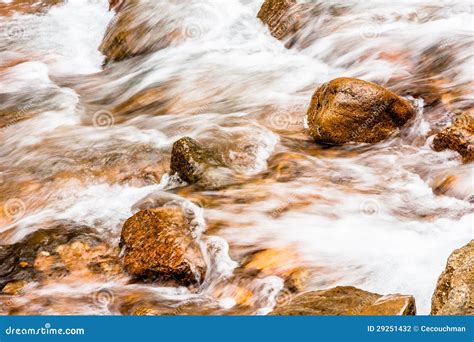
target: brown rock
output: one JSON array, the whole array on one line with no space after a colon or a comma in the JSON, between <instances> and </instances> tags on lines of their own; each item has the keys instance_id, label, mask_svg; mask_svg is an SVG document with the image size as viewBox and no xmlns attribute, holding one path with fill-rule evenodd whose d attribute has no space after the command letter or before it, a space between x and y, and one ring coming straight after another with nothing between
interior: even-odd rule
<instances>
[{"instance_id":1,"label":"brown rock","mask_svg":"<svg viewBox=\"0 0 474 342\"><path fill-rule=\"evenodd\" d=\"M126 0L109 0L109 10L114 10L118 12L121 8L121 7L125 5Z\"/></svg>"},{"instance_id":2,"label":"brown rock","mask_svg":"<svg viewBox=\"0 0 474 342\"><path fill-rule=\"evenodd\" d=\"M460 115L451 126L438 133L433 140L433 149L439 152L448 149L454 150L460 154L465 162L470 162L474 160L474 119L469 113L465 113Z\"/></svg>"},{"instance_id":3,"label":"brown rock","mask_svg":"<svg viewBox=\"0 0 474 342\"><path fill-rule=\"evenodd\" d=\"M474 184L472 181L472 166L468 163L463 165L459 165L455 167L451 167L436 174L430 182L434 194L448 196L471 202L474 202Z\"/></svg>"},{"instance_id":4,"label":"brown rock","mask_svg":"<svg viewBox=\"0 0 474 342\"><path fill-rule=\"evenodd\" d=\"M219 158L216 153L206 148L193 139L185 136L184 138L180 139L173 144L171 160L171 172L179 175L181 179L190 184L196 183L203 179L206 175L206 173L210 168L223 166L223 162Z\"/></svg>"},{"instance_id":5,"label":"brown rock","mask_svg":"<svg viewBox=\"0 0 474 342\"><path fill-rule=\"evenodd\" d=\"M206 270L206 265L199 245L194 239L191 233L188 220L181 210L172 208L158 208L139 212L125 222L121 236L121 245L126 246L124 265L128 273L135 277L145 279L172 281L185 285L196 284L200 283L204 278Z\"/></svg>"},{"instance_id":6,"label":"brown rock","mask_svg":"<svg viewBox=\"0 0 474 342\"><path fill-rule=\"evenodd\" d=\"M467 245L453 252L447 262L446 268L440 276L434 293L432 299L432 305L431 314L436 315L474 315L474 240L471 240Z\"/></svg>"},{"instance_id":7,"label":"brown rock","mask_svg":"<svg viewBox=\"0 0 474 342\"><path fill-rule=\"evenodd\" d=\"M285 248L272 248L256 251L247 257L243 264L243 269L250 271L256 271L266 276L276 275L284 279L285 285L290 291L296 292L301 291L305 288L310 277L310 270L302 266L304 263L299 254L296 250L290 247Z\"/></svg>"},{"instance_id":8,"label":"brown rock","mask_svg":"<svg viewBox=\"0 0 474 342\"><path fill-rule=\"evenodd\" d=\"M50 229L40 229L28 235L19 242L11 245L6 245L0 246L0 289L4 288L7 284L11 283L39 281L47 277L68 273L68 268L62 261L57 251L59 246L76 242L81 241L91 246L95 246L100 243L100 239L92 228L75 224L71 222L61 221L50 226Z\"/></svg>"},{"instance_id":9,"label":"brown rock","mask_svg":"<svg viewBox=\"0 0 474 342\"><path fill-rule=\"evenodd\" d=\"M335 20L334 18L340 16L350 10L350 6L342 4L312 3L298 3L294 0L265 0L257 16L263 23L267 25L272 35L279 40L284 40L287 48L297 47L298 48L305 48L312 44L316 39L327 33L322 33L317 22L322 20L323 22ZM331 23L328 23L322 27L330 27Z\"/></svg>"},{"instance_id":10,"label":"brown rock","mask_svg":"<svg viewBox=\"0 0 474 342\"><path fill-rule=\"evenodd\" d=\"M354 78L337 78L321 86L314 94L308 111L309 134L318 142L322 143L339 145L352 142L361 143L376 143L386 139L415 115L415 109L409 102L386 89L375 84Z\"/></svg>"},{"instance_id":11,"label":"brown rock","mask_svg":"<svg viewBox=\"0 0 474 342\"><path fill-rule=\"evenodd\" d=\"M292 15L291 10L296 6L296 0L266 0L263 4L257 16L258 18L268 26L273 36L278 39L282 39L291 33L296 31L297 23L297 19L295 15Z\"/></svg>"},{"instance_id":12,"label":"brown rock","mask_svg":"<svg viewBox=\"0 0 474 342\"><path fill-rule=\"evenodd\" d=\"M271 315L416 315L415 299L411 296L401 295L394 295L384 296L377 294L368 292L352 287L337 287L328 290L316 291L304 293L292 298L288 303L277 306Z\"/></svg>"},{"instance_id":13,"label":"brown rock","mask_svg":"<svg viewBox=\"0 0 474 342\"><path fill-rule=\"evenodd\" d=\"M19 280L21 281L17 281L11 282L4 286L5 287L1 290L4 294L13 295L19 295L24 293L24 289L27 285L28 283L23 280Z\"/></svg>"},{"instance_id":14,"label":"brown rock","mask_svg":"<svg viewBox=\"0 0 474 342\"><path fill-rule=\"evenodd\" d=\"M144 13L163 13L163 6L167 5L160 1L128 0L126 1L110 1L110 7L116 11L115 16L111 22L99 49L106 57L105 63L122 61L135 56L143 55L163 49L174 43L186 40L186 34L185 29L174 21L170 21L169 18L162 17L158 15L144 15Z\"/></svg>"}]
</instances>

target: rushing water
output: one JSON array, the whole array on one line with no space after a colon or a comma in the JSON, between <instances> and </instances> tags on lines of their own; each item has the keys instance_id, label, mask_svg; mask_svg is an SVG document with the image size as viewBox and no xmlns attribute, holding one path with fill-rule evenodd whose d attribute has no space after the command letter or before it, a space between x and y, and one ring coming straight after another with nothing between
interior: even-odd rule
<instances>
[{"instance_id":1,"label":"rushing water","mask_svg":"<svg viewBox=\"0 0 474 342\"><path fill-rule=\"evenodd\" d=\"M0 132L0 201L6 209L0 219L0 244L14 243L51 220L69 220L94 227L113 245L117 245L123 222L138 209L134 205L148 195L160 197L163 191L174 192L194 214L204 235L197 234L208 256L209 272L204 286L196 293L183 288L165 288L150 284L128 284L125 276L108 282L78 278L30 286L17 305L27 304L30 313L116 314L120 300L138 298L172 303L206 303L217 313L224 313L236 304L235 293L243 285L252 295L252 309L246 313L265 314L273 307L284 280L273 274L249 280L231 276L246 253L270 247L293 251L281 259L282 266L296 264L312 270L308 290L347 284L381 294L398 293L415 295L419 313L429 313L432 291L450 253L473 238L472 183L472 164L463 165L455 152L433 152L427 132L448 122L449 114L473 108L473 7L469 2L447 1L435 5L427 1L362 1L349 5L344 1L319 1L319 14L305 34L313 37L307 45L286 49L255 16L263 0L150 1L138 21L151 20L166 25L183 27L185 39L156 52L102 68L103 57L97 49L113 16L105 0L72 0L42 15L20 14L0 18L0 27L5 38L0 41L0 113L18 112ZM377 145L327 149L312 142L304 132L304 116L312 94L319 84L340 76L357 77L391 87L417 105L418 117L396 137ZM240 180L222 189L184 188L166 173L172 143L185 135L220 148ZM451 174L460 176L456 197L435 195L431 187L438 177ZM131 110L113 111L136 94L151 88L157 89L156 102ZM434 84L443 92L442 102L427 106L429 99L418 90Z\"/></svg>"}]
</instances>

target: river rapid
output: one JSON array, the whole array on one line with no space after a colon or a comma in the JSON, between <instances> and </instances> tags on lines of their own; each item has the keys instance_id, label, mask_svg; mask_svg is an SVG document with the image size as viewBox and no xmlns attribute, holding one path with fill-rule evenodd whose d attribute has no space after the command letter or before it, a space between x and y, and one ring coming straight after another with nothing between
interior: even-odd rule
<instances>
[{"instance_id":1,"label":"river rapid","mask_svg":"<svg viewBox=\"0 0 474 342\"><path fill-rule=\"evenodd\" d=\"M137 211L137 201L153 201L172 193L193 214L202 233L200 244L207 252L208 272L205 284L196 290L130 282L125 274L108 280L79 277L29 284L22 296L0 309L5 314L13 305L21 313L48 314L127 314L123 304L144 299L159 302L164 313L185 303L189 307L185 313L228 313L267 314L278 301L283 282L280 270L303 268L307 271L305 288L312 291L346 284L381 294L399 293L414 295L419 314L429 314L434 287L450 253L473 239L473 185L472 164L464 164L454 151L433 152L429 131L444 126L453 114L473 108L473 4L465 1L360 1L348 6L346 1L318 1L320 14L310 26L318 36L308 44L287 49L256 17L263 0L150 1L141 19L182 26L185 39L155 52L103 67L104 56L97 50L114 15L106 0L71 0L40 15L18 13L8 17L0 17L0 113L16 113L0 131L0 202L4 209L0 217L0 244L12 244L54 221L68 221L95 228L110 245L117 247L123 222ZM305 131L305 116L311 97L318 85L340 76L360 78L386 86L410 100L417 107L417 117L397 135L382 143L329 148L314 143ZM238 180L219 189L185 186L168 172L172 143L185 135L219 148L238 174ZM279 266L253 278L238 271L246 255L266 249ZM452 196L435 194L436 183L448 174L460 177ZM155 89L154 102L129 109L124 103L150 88ZM442 94L441 101L435 102L421 90L431 86Z\"/></svg>"}]
</instances>

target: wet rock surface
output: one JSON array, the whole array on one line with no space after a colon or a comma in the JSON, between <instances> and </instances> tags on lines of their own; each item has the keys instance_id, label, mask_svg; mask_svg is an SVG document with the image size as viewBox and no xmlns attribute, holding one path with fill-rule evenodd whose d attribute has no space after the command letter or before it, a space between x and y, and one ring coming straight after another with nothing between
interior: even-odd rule
<instances>
[{"instance_id":1,"label":"wet rock surface","mask_svg":"<svg viewBox=\"0 0 474 342\"><path fill-rule=\"evenodd\" d=\"M431 314L436 315L474 315L474 240L471 240L467 245L453 252L450 256L447 262L446 268L440 276L434 293L432 299L432 305Z\"/></svg>"},{"instance_id":2,"label":"wet rock surface","mask_svg":"<svg viewBox=\"0 0 474 342\"><path fill-rule=\"evenodd\" d=\"M474 119L471 114L465 113L457 117L453 124L440 132L434 137L433 144L433 149L439 152L448 149L458 152L462 157L464 162L470 162L474 161Z\"/></svg>"},{"instance_id":3,"label":"wet rock surface","mask_svg":"<svg viewBox=\"0 0 474 342\"><path fill-rule=\"evenodd\" d=\"M378 289L385 294L398 287L416 295L419 312L429 313L434 284L432 265L439 265L456 242L471 240L472 186L470 164L461 165L455 153L437 153L428 147L429 131L443 129L454 114L472 108L471 83L468 77L471 42L461 4L390 4L279 0L243 1L181 1L109 0L111 14L103 1L67 1L46 13L35 6L56 1L10 0L7 6L24 3L31 9L20 10L0 24L8 37L0 42L0 124L3 146L0 155L0 241L1 269L0 314L249 315L265 315L273 309L306 314L370 314L415 313L412 296L384 296L352 288L332 288L340 283ZM326 118L316 109L318 144L308 137L304 122L310 96L329 76L344 74L371 80L402 96L413 96L419 114L403 126L405 101L369 83L324 91L318 99L324 105ZM38 237L41 248L32 247L30 232L50 229L58 243ZM89 225L83 233L81 224L46 225L36 219L51 220L66 218ZM184 136L193 136L182 140L170 172L171 143ZM440 149L454 149L460 139L440 137ZM457 286L446 298L460 304L467 298ZM384 144L354 146L348 143L381 141L395 135ZM123 222L131 215L122 235L122 256L117 242Z\"/></svg>"},{"instance_id":4,"label":"wet rock surface","mask_svg":"<svg viewBox=\"0 0 474 342\"><path fill-rule=\"evenodd\" d=\"M291 10L296 6L296 0L266 0L263 4L257 16L260 20L268 26L270 31L275 38L282 39L296 29L297 19L291 16Z\"/></svg>"},{"instance_id":5,"label":"wet rock surface","mask_svg":"<svg viewBox=\"0 0 474 342\"><path fill-rule=\"evenodd\" d=\"M80 225L70 222L58 222L47 229L40 229L28 235L18 242L11 245L0 246L0 289L8 294L20 284L24 285L30 282L40 282L47 278L61 278L73 272L80 271L103 273L106 269L113 271L115 261L95 230L89 227Z\"/></svg>"},{"instance_id":6,"label":"wet rock surface","mask_svg":"<svg viewBox=\"0 0 474 342\"><path fill-rule=\"evenodd\" d=\"M377 143L389 137L399 128L406 124L415 114L415 108L406 100L399 97L387 89L372 83L352 78L338 78L319 87L313 96L308 112L309 134L319 143L339 145L352 142L359 143Z\"/></svg>"},{"instance_id":7,"label":"wet rock surface","mask_svg":"<svg viewBox=\"0 0 474 342\"><path fill-rule=\"evenodd\" d=\"M411 296L401 295L392 295L384 296L377 294L368 292L352 287L337 287L332 289L326 290L309 292L290 298L288 302L276 307L271 313L271 315L372 315L416 315L415 299Z\"/></svg>"},{"instance_id":8,"label":"wet rock surface","mask_svg":"<svg viewBox=\"0 0 474 342\"><path fill-rule=\"evenodd\" d=\"M348 7L340 4L312 3L299 3L295 0L266 0L262 5L257 16L268 28L273 36L277 39L282 40L287 48L305 48L324 34L321 29L318 22L326 22L329 17L336 17L346 12ZM328 26L331 22L327 22Z\"/></svg>"},{"instance_id":9,"label":"wet rock surface","mask_svg":"<svg viewBox=\"0 0 474 342\"><path fill-rule=\"evenodd\" d=\"M186 285L198 284L203 281L206 270L206 265L200 247L192 235L188 220L180 209L168 208L160 208L141 211L126 221L123 227L121 237L121 245L125 247L124 266L127 272L136 278L148 280L169 281L179 284Z\"/></svg>"},{"instance_id":10,"label":"wet rock surface","mask_svg":"<svg viewBox=\"0 0 474 342\"><path fill-rule=\"evenodd\" d=\"M171 160L171 173L177 173L181 179L190 184L196 183L200 181L206 181L206 178L209 178L209 173L214 169L225 166L223 162L216 152L206 148L193 139L188 137L184 137L173 144Z\"/></svg>"},{"instance_id":11,"label":"wet rock surface","mask_svg":"<svg viewBox=\"0 0 474 342\"><path fill-rule=\"evenodd\" d=\"M474 202L474 185L472 181L472 167L469 163L452 169L446 170L435 176L430 185L431 185L434 194L448 196L463 200L470 202Z\"/></svg>"},{"instance_id":12,"label":"wet rock surface","mask_svg":"<svg viewBox=\"0 0 474 342\"><path fill-rule=\"evenodd\" d=\"M187 9L182 5L194 6L195 10L194 15L205 15L209 13L200 13L199 4L170 3L154 1L140 0L122 1L119 0L115 1L110 1L110 8L116 12L115 16L109 26L99 49L106 57L104 65L114 62L118 62L138 56L152 53L180 43L189 39L195 39L205 32L194 32L194 26L188 26L185 22L177 21L172 21L167 18L160 15L148 16L143 13L162 13L166 10L174 9L179 15ZM205 31L203 26L199 30Z\"/></svg>"}]
</instances>

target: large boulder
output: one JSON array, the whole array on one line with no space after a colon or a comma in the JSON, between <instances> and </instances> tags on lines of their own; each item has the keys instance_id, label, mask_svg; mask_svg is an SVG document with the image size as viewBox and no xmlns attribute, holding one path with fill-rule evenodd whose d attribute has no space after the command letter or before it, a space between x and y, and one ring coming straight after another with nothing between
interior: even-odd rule
<instances>
[{"instance_id":1,"label":"large boulder","mask_svg":"<svg viewBox=\"0 0 474 342\"><path fill-rule=\"evenodd\" d=\"M212 169L223 167L224 163L217 153L211 149L206 148L194 139L187 137L185 137L180 139L173 144L171 160L171 172L178 174L181 179L190 184L196 183L206 178Z\"/></svg>"},{"instance_id":2,"label":"large boulder","mask_svg":"<svg viewBox=\"0 0 474 342\"><path fill-rule=\"evenodd\" d=\"M313 96L307 115L310 135L319 143L339 145L352 142L359 143L377 143L389 137L414 116L416 112L413 106L406 100L386 89L376 84L353 78L337 78L319 87Z\"/></svg>"},{"instance_id":3,"label":"large boulder","mask_svg":"<svg viewBox=\"0 0 474 342\"><path fill-rule=\"evenodd\" d=\"M436 315L474 315L474 240L471 240L467 245L453 252L450 256L447 262L446 268L440 276L434 293L432 299L432 305L431 314Z\"/></svg>"},{"instance_id":4,"label":"large boulder","mask_svg":"<svg viewBox=\"0 0 474 342\"><path fill-rule=\"evenodd\" d=\"M455 120L453 124L440 132L434 137L433 144L433 149L439 152L448 149L454 150L460 154L465 162L470 162L474 160L474 118L468 113L464 113Z\"/></svg>"},{"instance_id":5,"label":"large boulder","mask_svg":"<svg viewBox=\"0 0 474 342\"><path fill-rule=\"evenodd\" d=\"M317 291L307 292L292 298L286 303L283 303L275 308L271 315L365 315L416 315L416 309L415 300L413 296L395 294L384 296L377 294L368 292L352 287L337 287L332 289Z\"/></svg>"},{"instance_id":6,"label":"large boulder","mask_svg":"<svg viewBox=\"0 0 474 342\"><path fill-rule=\"evenodd\" d=\"M204 278L206 270L206 265L199 245L193 237L188 219L180 209L170 208L159 208L155 209L145 210L139 212L125 222L121 235L121 245L125 247L124 266L127 272L136 278L147 280L156 280L176 283L182 285L188 285L199 284Z\"/></svg>"}]
</instances>

